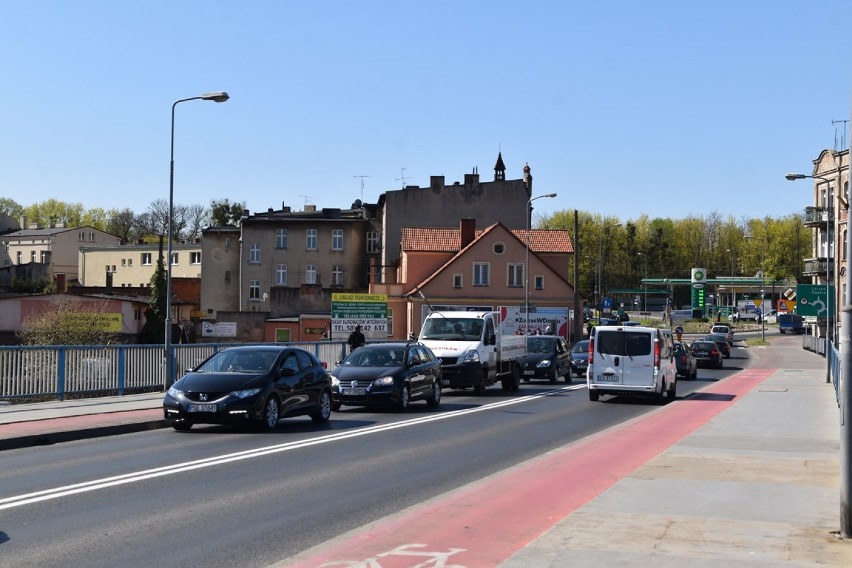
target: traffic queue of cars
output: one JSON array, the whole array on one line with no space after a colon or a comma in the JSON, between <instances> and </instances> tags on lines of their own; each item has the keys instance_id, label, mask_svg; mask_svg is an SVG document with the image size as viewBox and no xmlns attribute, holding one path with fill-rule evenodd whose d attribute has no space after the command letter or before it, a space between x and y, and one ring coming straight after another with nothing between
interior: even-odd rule
<instances>
[{"instance_id":1,"label":"traffic queue of cars","mask_svg":"<svg viewBox=\"0 0 852 568\"><path fill-rule=\"evenodd\" d=\"M442 362L428 346L416 341L367 344L355 349L329 373L325 365L305 349L283 345L238 346L216 352L182 377L167 391L163 402L164 418L176 430L187 431L195 424L254 424L266 430L274 429L281 418L306 414L316 423L328 422L332 412L344 406L389 407L405 412L413 401L423 401L431 408L439 407L442 396ZM526 354L517 359L517 368L522 380L542 379L555 384L560 376L570 383L572 375L590 375L594 351L601 371L587 381L591 400L597 400L600 394L643 393L674 398L677 378L696 379L698 367L721 367L733 343L733 332L727 324L714 324L711 333L688 344L673 339L670 331L623 324L615 327L599 326L593 338L579 341L570 347L562 337L542 335L526 336ZM641 381L626 388L627 372L634 383L638 376L627 365L636 363L636 371L645 367L645 356L651 368L667 369L660 384L655 377L647 386Z\"/></svg>"}]
</instances>

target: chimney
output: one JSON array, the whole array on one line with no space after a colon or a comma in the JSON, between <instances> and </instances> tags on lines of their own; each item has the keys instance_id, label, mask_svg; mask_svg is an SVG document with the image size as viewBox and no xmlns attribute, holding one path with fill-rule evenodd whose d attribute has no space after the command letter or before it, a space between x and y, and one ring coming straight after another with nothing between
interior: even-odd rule
<instances>
[{"instance_id":1,"label":"chimney","mask_svg":"<svg viewBox=\"0 0 852 568\"><path fill-rule=\"evenodd\" d=\"M434 192L439 192L443 190L445 186L445 180L444 176L430 176L430 189Z\"/></svg>"},{"instance_id":2,"label":"chimney","mask_svg":"<svg viewBox=\"0 0 852 568\"><path fill-rule=\"evenodd\" d=\"M476 224L475 219L471 218L463 218L460 222L460 249L462 249L468 245L474 240L475 236Z\"/></svg>"}]
</instances>

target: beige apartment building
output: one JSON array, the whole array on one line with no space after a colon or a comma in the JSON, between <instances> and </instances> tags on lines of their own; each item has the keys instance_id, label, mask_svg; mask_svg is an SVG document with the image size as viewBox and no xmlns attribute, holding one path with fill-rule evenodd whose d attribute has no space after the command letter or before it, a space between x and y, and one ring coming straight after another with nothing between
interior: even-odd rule
<instances>
[{"instance_id":1,"label":"beige apartment building","mask_svg":"<svg viewBox=\"0 0 852 568\"><path fill-rule=\"evenodd\" d=\"M845 302L844 293L848 279L846 243L848 234L849 178L849 150L838 151L826 149L814 161L813 173L809 176L813 179L813 205L805 208L805 225L811 227L814 232L813 256L804 260L803 276L811 276L813 284L834 284L834 288L836 312L832 313L832 327L837 328L840 323L839 313ZM822 327L816 331L821 335L828 333L831 338L837 339L838 335Z\"/></svg>"},{"instance_id":2,"label":"beige apartment building","mask_svg":"<svg viewBox=\"0 0 852 568\"><path fill-rule=\"evenodd\" d=\"M118 245L122 240L118 237L89 226L73 228L68 228L60 223L53 227L45 228L33 226L3 234L0 238L0 263L3 269L0 273L0 284L8 285L14 277L32 280L46 278L52 280L58 275L64 275L65 281L70 283L79 280L78 256L81 248L91 246Z\"/></svg>"},{"instance_id":3,"label":"beige apartment building","mask_svg":"<svg viewBox=\"0 0 852 568\"><path fill-rule=\"evenodd\" d=\"M91 287L109 287L118 288L149 287L151 279L155 271L160 252L160 244L85 246L80 248L78 259L80 285ZM200 278L202 263L202 243L172 244L172 278ZM162 253L164 257L168 253L164 244Z\"/></svg>"}]
</instances>

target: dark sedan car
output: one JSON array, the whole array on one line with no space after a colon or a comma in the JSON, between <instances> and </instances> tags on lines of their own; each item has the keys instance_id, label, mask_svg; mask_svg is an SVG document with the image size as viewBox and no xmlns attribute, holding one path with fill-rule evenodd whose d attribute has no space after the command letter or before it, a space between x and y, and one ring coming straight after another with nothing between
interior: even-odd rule
<instances>
[{"instance_id":1,"label":"dark sedan car","mask_svg":"<svg viewBox=\"0 0 852 568\"><path fill-rule=\"evenodd\" d=\"M731 354L731 346L728 340L727 335L723 334L716 333L712 333L705 336L703 340L710 341L714 341L718 345L720 350L725 358L730 358Z\"/></svg>"},{"instance_id":2,"label":"dark sedan car","mask_svg":"<svg viewBox=\"0 0 852 568\"><path fill-rule=\"evenodd\" d=\"M164 397L164 418L177 430L188 430L195 424L256 423L268 430L274 429L280 418L299 415L309 415L315 423L322 423L329 420L332 404L332 380L325 368L314 356L304 350L292 347L268 345L264 346L242 346L225 349L214 354L176 381Z\"/></svg>"},{"instance_id":3,"label":"dark sedan car","mask_svg":"<svg viewBox=\"0 0 852 568\"><path fill-rule=\"evenodd\" d=\"M429 407L436 407L440 404L442 377L441 362L427 346L415 342L390 342L365 345L355 350L332 371L334 399L333 408L338 411L342 405L359 406L391 406L405 411L413 400L425 400Z\"/></svg>"},{"instance_id":4,"label":"dark sedan car","mask_svg":"<svg viewBox=\"0 0 852 568\"><path fill-rule=\"evenodd\" d=\"M589 340L582 340L575 342L571 349L571 372L578 376L585 376L588 367L589 345Z\"/></svg>"},{"instance_id":5,"label":"dark sedan car","mask_svg":"<svg viewBox=\"0 0 852 568\"><path fill-rule=\"evenodd\" d=\"M572 367L572 355L565 340L558 336L533 335L527 337L527 354L518 359L521 368L522 378L526 381L533 379L545 379L552 383L556 383L559 376L564 376L566 382L570 382Z\"/></svg>"},{"instance_id":6,"label":"dark sedan car","mask_svg":"<svg viewBox=\"0 0 852 568\"><path fill-rule=\"evenodd\" d=\"M722 368L723 364L723 356L716 342L712 341L696 340L691 344L690 349L696 360L698 366Z\"/></svg>"},{"instance_id":7,"label":"dark sedan car","mask_svg":"<svg viewBox=\"0 0 852 568\"><path fill-rule=\"evenodd\" d=\"M676 365L677 375L686 379L695 379L697 376L697 362L689 347L684 342L674 342L674 354Z\"/></svg>"}]
</instances>

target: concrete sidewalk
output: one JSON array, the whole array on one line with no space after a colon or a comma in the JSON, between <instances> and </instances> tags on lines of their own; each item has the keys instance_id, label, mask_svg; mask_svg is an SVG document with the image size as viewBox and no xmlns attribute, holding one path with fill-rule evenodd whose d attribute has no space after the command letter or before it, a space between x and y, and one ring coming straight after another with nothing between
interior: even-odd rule
<instances>
[{"instance_id":1,"label":"concrete sidewalk","mask_svg":"<svg viewBox=\"0 0 852 568\"><path fill-rule=\"evenodd\" d=\"M0 451L37 445L46 445L66 441L166 427L162 409L163 393L145 393L145 394L20 404L0 404Z\"/></svg>"},{"instance_id":2,"label":"concrete sidewalk","mask_svg":"<svg viewBox=\"0 0 852 568\"><path fill-rule=\"evenodd\" d=\"M839 412L833 385L825 383L825 359L801 348L801 338L778 338L768 347L749 347L749 356L759 358L762 366L778 369L768 378L712 420L562 520L503 564L501 568L652 566L656 567L825 566L852 567L852 541L839 539L840 513L839 474Z\"/></svg>"}]
</instances>

